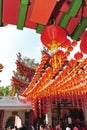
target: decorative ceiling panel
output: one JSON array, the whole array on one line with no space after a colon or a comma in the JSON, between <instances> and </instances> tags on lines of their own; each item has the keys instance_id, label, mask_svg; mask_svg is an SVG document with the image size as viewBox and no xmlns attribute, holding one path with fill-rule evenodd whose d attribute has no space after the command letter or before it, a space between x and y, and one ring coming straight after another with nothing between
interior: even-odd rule
<instances>
[{"instance_id":1,"label":"decorative ceiling panel","mask_svg":"<svg viewBox=\"0 0 87 130\"><path fill-rule=\"evenodd\" d=\"M82 34L85 30L87 26L87 0L20 0L0 0L0 26L4 25L5 24L10 24L17 25L17 29L23 29L23 27L32 28L30 29L35 29L37 33L41 33L45 26L55 23L60 26L64 28L70 37L76 40L82 39L83 35Z\"/></svg>"},{"instance_id":2,"label":"decorative ceiling panel","mask_svg":"<svg viewBox=\"0 0 87 130\"><path fill-rule=\"evenodd\" d=\"M2 8L3 6L2 13L3 11L2 16L2 22L8 24L15 24L16 26L18 19L18 15L20 4L20 0L3 0L3 4Z\"/></svg>"},{"instance_id":3,"label":"decorative ceiling panel","mask_svg":"<svg viewBox=\"0 0 87 130\"><path fill-rule=\"evenodd\" d=\"M55 0L51 1L53 0L43 0L45 1L41 0L35 0L34 6L31 14L30 19L32 22L40 23L41 24L45 24L43 25L47 24L48 21L51 14L53 10L55 5L56 5L57 1Z\"/></svg>"}]
</instances>

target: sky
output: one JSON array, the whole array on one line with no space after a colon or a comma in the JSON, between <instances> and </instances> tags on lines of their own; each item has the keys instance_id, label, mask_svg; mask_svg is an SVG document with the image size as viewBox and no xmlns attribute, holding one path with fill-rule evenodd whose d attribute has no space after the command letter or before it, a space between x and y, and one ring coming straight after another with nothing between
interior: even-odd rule
<instances>
[{"instance_id":1,"label":"sky","mask_svg":"<svg viewBox=\"0 0 87 130\"><path fill-rule=\"evenodd\" d=\"M0 77L1 83L0 81L0 86L7 86L11 84L11 79L13 75L13 71L16 70L16 65L15 63L17 59L17 55L19 51L22 55L22 56L27 57L33 59L35 59L35 62L40 62L41 58L42 43L41 42L40 38L40 34L36 33L36 31L32 29L27 28L23 28L23 30L18 30L16 26L14 25L8 25L4 27L0 27L0 63L3 64L4 67L2 72L0 72Z\"/></svg>"}]
</instances>

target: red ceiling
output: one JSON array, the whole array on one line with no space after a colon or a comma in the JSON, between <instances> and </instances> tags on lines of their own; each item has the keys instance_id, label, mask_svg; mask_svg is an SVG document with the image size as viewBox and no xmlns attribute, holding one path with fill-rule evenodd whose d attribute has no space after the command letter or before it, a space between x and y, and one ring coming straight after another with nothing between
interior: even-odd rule
<instances>
[{"instance_id":1,"label":"red ceiling","mask_svg":"<svg viewBox=\"0 0 87 130\"><path fill-rule=\"evenodd\" d=\"M68 35L72 37L72 38L76 40L81 39L86 35L87 35L86 32L87 33L85 29L87 26L87 21L86 23L87 15L87 0L66 0L30 0L3 0L1 8L0 8L2 15L1 14L2 25L5 24L10 24L17 25L18 30L19 29L23 29L23 27L31 28L37 30L37 32L41 33L43 28L48 25L52 23L53 21L60 26L61 26L67 31ZM85 20L82 19L86 18L85 19ZM78 25L80 24L81 26ZM79 32L77 31L80 30Z\"/></svg>"}]
</instances>

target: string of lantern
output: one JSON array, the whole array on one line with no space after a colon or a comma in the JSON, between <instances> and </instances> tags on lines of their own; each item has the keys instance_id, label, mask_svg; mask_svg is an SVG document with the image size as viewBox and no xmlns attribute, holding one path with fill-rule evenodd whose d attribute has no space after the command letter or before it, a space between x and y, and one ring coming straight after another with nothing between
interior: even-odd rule
<instances>
[{"instance_id":1,"label":"string of lantern","mask_svg":"<svg viewBox=\"0 0 87 130\"><path fill-rule=\"evenodd\" d=\"M87 94L87 90L86 86L87 82L87 58L84 57L84 54L87 54L87 48L86 46L87 38L83 39L80 43L80 51L79 51L74 54L74 58L68 59L68 56L69 58L71 53L74 49L74 47L79 43L76 41L72 41L68 38L66 33L64 29L54 24L55 25L52 25L46 26L41 35L41 40L45 47L47 51L46 52L42 57L41 62L31 82L28 86L26 90L20 95L20 100L23 96L25 100L32 100L33 108L35 108L35 100L39 99L39 100L44 98L45 97L55 97L53 96L60 97L60 99L61 101L61 98L65 98L72 99L72 103L74 104L74 98L72 97L75 97L77 104L77 106L79 106L78 103L79 97L82 103L83 99L83 97L85 98ZM46 63L48 63L49 64L43 73L41 73ZM83 108L83 103L82 106Z\"/></svg>"},{"instance_id":2,"label":"string of lantern","mask_svg":"<svg viewBox=\"0 0 87 130\"><path fill-rule=\"evenodd\" d=\"M22 95L23 95L27 96L30 91L31 90L38 79L41 71L48 58L48 55L44 54L42 58L41 62L37 70L36 71L31 83L30 83L28 87Z\"/></svg>"}]
</instances>

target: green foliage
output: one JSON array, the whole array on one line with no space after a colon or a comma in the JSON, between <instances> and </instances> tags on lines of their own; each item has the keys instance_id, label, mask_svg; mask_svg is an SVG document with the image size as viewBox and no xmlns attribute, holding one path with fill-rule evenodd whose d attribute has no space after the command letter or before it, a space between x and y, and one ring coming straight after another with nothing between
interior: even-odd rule
<instances>
[{"instance_id":1,"label":"green foliage","mask_svg":"<svg viewBox=\"0 0 87 130\"><path fill-rule=\"evenodd\" d=\"M9 96L10 94L10 86L5 86L7 87L0 87L0 96Z\"/></svg>"}]
</instances>

